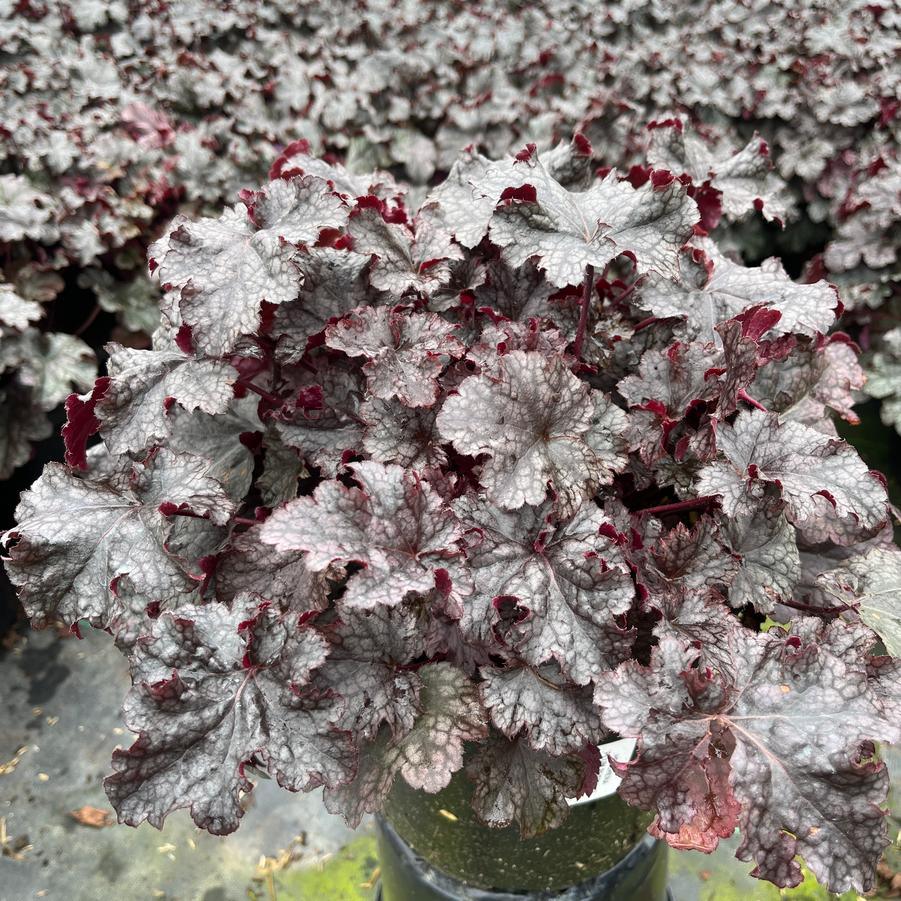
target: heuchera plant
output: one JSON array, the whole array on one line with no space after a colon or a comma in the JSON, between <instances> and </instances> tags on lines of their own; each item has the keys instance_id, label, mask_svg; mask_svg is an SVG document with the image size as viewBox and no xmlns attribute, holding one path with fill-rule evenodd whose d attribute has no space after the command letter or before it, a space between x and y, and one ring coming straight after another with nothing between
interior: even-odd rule
<instances>
[{"instance_id":1,"label":"heuchera plant","mask_svg":"<svg viewBox=\"0 0 901 901\"><path fill-rule=\"evenodd\" d=\"M475 812L490 826L517 824L527 837L562 823L571 798L590 791L602 765L597 746L616 734L639 739L634 760L613 761L627 802L657 812L650 831L676 847L709 851L737 828L756 875L787 887L801 881L798 854L832 891L871 888L885 838L886 773L873 743L899 739L899 661L880 652L901 653L897 601L901 554L893 545L884 483L836 433L830 412L853 420L852 391L861 378L853 341L831 329L841 302L828 282L794 283L775 259L747 268L720 250L702 227L695 184L658 167L593 174L589 141L580 135L542 155L531 145L498 162L467 151L415 213L375 175L357 177L295 149L276 163L273 181L215 219L178 219L150 252L150 265L166 292L152 350L109 346L108 374L67 403L67 465L51 464L20 503L17 526L4 535L8 569L34 625L87 623L109 631L131 659L133 686L125 705L136 743L116 752L106 790L123 823L159 825L172 810L186 807L197 824L219 835L236 829L254 768L294 791L324 786L325 804L354 823L381 808L396 779L436 793L462 768L473 782ZM744 205L725 176L718 190L730 205Z\"/></svg>"}]
</instances>

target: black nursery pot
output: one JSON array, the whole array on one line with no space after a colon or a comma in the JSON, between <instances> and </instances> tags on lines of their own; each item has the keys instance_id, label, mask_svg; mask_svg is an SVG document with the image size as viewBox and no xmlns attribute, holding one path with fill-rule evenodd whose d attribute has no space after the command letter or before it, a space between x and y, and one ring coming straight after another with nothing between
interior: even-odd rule
<instances>
[{"instance_id":1,"label":"black nursery pot","mask_svg":"<svg viewBox=\"0 0 901 901\"><path fill-rule=\"evenodd\" d=\"M668 898L666 846L647 835L648 815L627 805L616 794L574 806L565 824L533 839L522 839L517 828L491 829L478 822L470 807L471 783L459 772L446 789L435 795L417 791L398 780L377 827L381 877L380 901L524 901L664 901Z\"/></svg>"}]
</instances>

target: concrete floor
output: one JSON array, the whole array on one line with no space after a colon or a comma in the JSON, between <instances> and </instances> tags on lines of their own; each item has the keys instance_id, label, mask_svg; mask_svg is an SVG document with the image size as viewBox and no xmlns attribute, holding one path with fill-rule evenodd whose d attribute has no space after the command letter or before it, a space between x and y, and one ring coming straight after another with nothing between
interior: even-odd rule
<instances>
[{"instance_id":1,"label":"concrete floor","mask_svg":"<svg viewBox=\"0 0 901 901\"><path fill-rule=\"evenodd\" d=\"M88 630L82 641L48 631L29 634L0 655L0 682L5 688L0 717L0 901L46 898L62 901L248 901L295 901L368 901L374 897L374 842L370 822L355 832L324 810L319 794L290 794L269 781L260 781L239 831L224 839L197 830L184 810L170 815L162 832L144 824L137 829L114 825L96 828L78 823L69 813L86 806L110 810L101 785L114 746L130 744L131 737L121 722L120 706L128 684L126 664L106 635ZM733 860L734 840L709 857L694 853L670 854L671 881L676 901L765 901L782 898L829 898L814 884L783 893L746 875L750 866ZM891 827L897 836L898 818Z\"/></svg>"}]
</instances>

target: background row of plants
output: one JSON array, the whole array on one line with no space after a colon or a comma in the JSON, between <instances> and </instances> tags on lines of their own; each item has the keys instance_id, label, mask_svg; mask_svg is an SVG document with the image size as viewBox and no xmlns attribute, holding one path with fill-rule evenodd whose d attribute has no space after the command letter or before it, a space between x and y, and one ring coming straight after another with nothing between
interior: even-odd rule
<instances>
[{"instance_id":1,"label":"background row of plants","mask_svg":"<svg viewBox=\"0 0 901 901\"><path fill-rule=\"evenodd\" d=\"M0 477L7 477L30 456L29 444L52 431L45 415L60 403L71 385L83 391L110 332L143 346L156 321L159 290L145 275L146 248L176 212L212 212L233 201L241 187L258 184L285 144L303 139L314 153L344 160L350 172L381 168L393 174L416 202L467 144L495 158L528 141L546 148L578 131L590 139L596 165L627 168L645 161L690 176L710 226L724 213L717 189L727 184L742 212L760 206L763 215L726 228L725 243L753 263L778 250L797 275L803 266L842 285L848 327L871 355L868 392L887 399L883 413L891 423L901 418L898 372L901 339L894 318L900 181L898 11L867 2L711 2L682 7L664 3L435 4L248 2L31 2L0 5L0 155L0 231L2 359ZM647 123L679 118L688 128L678 141L671 128L649 133ZM777 223L791 223L783 239Z\"/></svg>"}]
</instances>

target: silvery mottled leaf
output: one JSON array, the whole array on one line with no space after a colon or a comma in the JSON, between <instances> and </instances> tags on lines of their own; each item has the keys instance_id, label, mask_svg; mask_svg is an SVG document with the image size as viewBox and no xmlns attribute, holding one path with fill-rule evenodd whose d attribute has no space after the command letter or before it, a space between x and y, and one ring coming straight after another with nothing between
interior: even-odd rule
<instances>
[{"instance_id":1,"label":"silvery mottled leaf","mask_svg":"<svg viewBox=\"0 0 901 901\"><path fill-rule=\"evenodd\" d=\"M653 597L658 587L665 592L671 585L676 584L690 591L700 591L706 588L728 589L739 572L739 562L734 556L724 552L720 531L712 517L700 517L691 529L678 522L670 531L660 537L650 549L650 559L654 562L648 569L648 586Z\"/></svg>"},{"instance_id":2,"label":"silvery mottled leaf","mask_svg":"<svg viewBox=\"0 0 901 901\"><path fill-rule=\"evenodd\" d=\"M32 331L27 334L22 349L26 355L18 371L18 381L31 389L35 403L41 410L50 411L64 400L74 387L83 391L89 390L96 376L97 364L96 358L90 347L77 337L64 333L43 333Z\"/></svg>"},{"instance_id":3,"label":"silvery mottled leaf","mask_svg":"<svg viewBox=\"0 0 901 901\"><path fill-rule=\"evenodd\" d=\"M0 323L3 327L0 331L0 336L12 329L21 332L27 329L30 324L39 320L43 314L43 310L40 304L32 300L28 300L20 296L12 285L6 284L0 284Z\"/></svg>"},{"instance_id":4,"label":"silvery mottled leaf","mask_svg":"<svg viewBox=\"0 0 901 901\"><path fill-rule=\"evenodd\" d=\"M733 262L719 252L712 240L695 238L692 246L682 251L679 258L679 274L672 280L651 274L639 290L637 304L658 317L677 317L687 319L686 329L693 335L711 341L716 324L739 315L752 307L763 306L777 311L782 315L772 328L775 334L797 334L811 337L827 332L834 322L838 298L834 288L824 281L800 285L790 280L778 259L770 258L758 267L746 267Z\"/></svg>"},{"instance_id":5,"label":"silvery mottled leaf","mask_svg":"<svg viewBox=\"0 0 901 901\"><path fill-rule=\"evenodd\" d=\"M435 403L439 390L437 379L450 360L463 354L465 347L454 335L454 325L431 313L415 313L383 307L362 307L327 327L325 339L327 344L353 357L366 357L363 370L367 377L368 390L377 398L388 400L395 397L409 407L429 407Z\"/></svg>"},{"instance_id":6,"label":"silvery mottled leaf","mask_svg":"<svg viewBox=\"0 0 901 901\"><path fill-rule=\"evenodd\" d=\"M260 228L293 244L314 243L324 228L339 229L346 224L350 211L348 206L330 190L324 181L312 175L306 175L287 179L276 179L253 195L252 204L253 219Z\"/></svg>"},{"instance_id":7,"label":"silvery mottled leaf","mask_svg":"<svg viewBox=\"0 0 901 901\"><path fill-rule=\"evenodd\" d=\"M461 626L474 638L487 641L495 624L513 650L534 666L554 659L572 680L581 686L610 669L608 630L615 616L628 610L634 595L634 586L620 548L599 532L607 520L594 503L588 501L570 518L556 522L546 509L527 506L517 511L505 511L464 496L454 506L462 526L473 533L467 542L467 561L475 586L474 596L465 603ZM512 623L499 625L494 599L510 599L527 614Z\"/></svg>"},{"instance_id":8,"label":"silvery mottled leaf","mask_svg":"<svg viewBox=\"0 0 901 901\"><path fill-rule=\"evenodd\" d=\"M517 183L532 186L536 200L515 200L498 207L491 220L490 230L491 240L502 248L503 257L512 266L520 266L534 256L550 282L558 287L581 284L586 267L591 264L601 270L612 259L625 251L633 255L641 272L651 270L673 277L677 274L677 252L690 236L698 217L697 208L678 181L650 182L638 189L618 180L614 172L584 192L570 192L551 177L539 159L535 158L517 170Z\"/></svg>"},{"instance_id":9,"label":"silvery mottled leaf","mask_svg":"<svg viewBox=\"0 0 901 901\"><path fill-rule=\"evenodd\" d=\"M761 613L771 613L775 603L791 598L800 576L800 559L794 529L784 514L784 504L778 500L778 488L769 490L759 506L751 513L740 514L723 522L722 537L739 561L739 567L730 587L728 595L730 604L734 607L750 604Z\"/></svg>"},{"instance_id":10,"label":"silvery mottled leaf","mask_svg":"<svg viewBox=\"0 0 901 901\"><path fill-rule=\"evenodd\" d=\"M422 470L434 466L443 466L447 461L447 456L441 445L441 439L435 428L436 410L426 408L411 408L396 400L384 400L369 397L360 407L359 416L365 424L363 447L373 460L382 463L395 463L410 469Z\"/></svg>"},{"instance_id":11,"label":"silvery mottled leaf","mask_svg":"<svg viewBox=\"0 0 901 901\"><path fill-rule=\"evenodd\" d=\"M487 719L475 686L465 674L448 663L434 663L422 667L416 672L421 682L418 714L412 728L399 736L393 736L388 726L382 726L374 741L361 747L359 768L353 782L335 789L327 788L324 795L326 807L333 813L341 813L352 827L358 825L364 813L380 810L397 776L401 775L411 787L435 794L446 786L452 774L462 767L464 742L482 740L487 734Z\"/></svg>"},{"instance_id":12,"label":"silvery mottled leaf","mask_svg":"<svg viewBox=\"0 0 901 901\"><path fill-rule=\"evenodd\" d=\"M517 350L502 357L497 376L472 376L461 383L456 392L446 400L436 420L440 434L460 452L474 456L486 454L491 457L483 466L480 477L492 501L509 510L543 501L549 485L556 495L562 512L574 510L601 485L607 484L624 461L614 439L625 423L625 414L598 392L593 392L570 373L560 359Z\"/></svg>"},{"instance_id":13,"label":"silvery mottled leaf","mask_svg":"<svg viewBox=\"0 0 901 901\"><path fill-rule=\"evenodd\" d=\"M340 317L366 302L372 293L369 288L367 274L369 257L349 251L325 247L309 249L297 257L296 262L303 279L298 299L281 304L276 311L272 334L278 339L276 354L282 363L293 364L301 361L309 338L321 332L331 319Z\"/></svg>"},{"instance_id":14,"label":"silvery mottled leaf","mask_svg":"<svg viewBox=\"0 0 901 901\"><path fill-rule=\"evenodd\" d=\"M285 446L275 435L269 434L265 440L265 452L262 472L256 482L264 505L273 508L297 496L298 481L306 471L303 463L294 449Z\"/></svg>"},{"instance_id":15,"label":"silvery mottled leaf","mask_svg":"<svg viewBox=\"0 0 901 901\"><path fill-rule=\"evenodd\" d=\"M436 209L437 220L463 247L473 249L487 233L489 223L501 193L507 185L499 184L509 176L511 185L516 184L511 160L493 162L473 151L464 151L454 162L446 179L429 194L423 206ZM492 189L488 189L486 182L489 174Z\"/></svg>"},{"instance_id":16,"label":"silvery mottled leaf","mask_svg":"<svg viewBox=\"0 0 901 901\"><path fill-rule=\"evenodd\" d=\"M601 742L605 734L599 714L593 705L591 688L574 686L561 677L558 667L550 665L538 668L520 667L505 669L483 666L480 671L483 681L481 688L484 705L490 712L493 725L511 740L521 735L531 748L556 756L578 751Z\"/></svg>"},{"instance_id":17,"label":"silvery mottled leaf","mask_svg":"<svg viewBox=\"0 0 901 901\"><path fill-rule=\"evenodd\" d=\"M880 411L883 422L894 427L901 433L901 326L890 330L882 336L881 347L873 356L867 371L866 392L871 396L882 400Z\"/></svg>"},{"instance_id":18,"label":"silvery mottled leaf","mask_svg":"<svg viewBox=\"0 0 901 901\"><path fill-rule=\"evenodd\" d=\"M255 526L240 534L233 534L227 546L220 555L216 565L215 576L216 598L232 605L240 595L250 595L274 604L284 611L294 611L302 614L326 609L328 602L328 584L325 573L312 572L297 552L283 552L262 541L260 526Z\"/></svg>"},{"instance_id":19,"label":"silvery mottled leaf","mask_svg":"<svg viewBox=\"0 0 901 901\"><path fill-rule=\"evenodd\" d=\"M348 609L342 611L339 621L329 635L331 643L328 668L323 674L323 681L345 700L345 709L337 725L367 741L374 740L383 722L395 737L404 736L413 728L420 710L419 696L423 684L415 668L407 666L427 652L427 638L420 615L406 604L393 607L380 607L367 611Z\"/></svg>"},{"instance_id":20,"label":"silvery mottled leaf","mask_svg":"<svg viewBox=\"0 0 901 901\"><path fill-rule=\"evenodd\" d=\"M702 672L691 667L701 652L672 635L661 638L648 668L630 661L597 687L595 701L601 706L605 724L625 736L640 735L637 759L614 767L625 777L619 792L629 803L657 808L658 816L650 831L676 847L711 850L738 825L743 837L736 856L757 863L755 874L784 886L798 884L803 876L793 857L799 853L817 878L832 891L869 890L875 879L875 868L886 842L881 804L888 785L883 763L869 762L873 740L896 740L900 728L889 717L877 676L870 679L854 645L844 641L848 626L838 621L828 624L801 619L796 635L775 628L764 634L748 632L736 623L729 641L732 665Z\"/></svg>"},{"instance_id":21,"label":"silvery mottled leaf","mask_svg":"<svg viewBox=\"0 0 901 901\"><path fill-rule=\"evenodd\" d=\"M29 460L32 453L32 443L46 438L52 433L53 427L47 416L40 412L36 412L31 392L22 386L11 382L6 387L0 388L0 479L7 479L16 468Z\"/></svg>"},{"instance_id":22,"label":"silvery mottled leaf","mask_svg":"<svg viewBox=\"0 0 901 901\"><path fill-rule=\"evenodd\" d=\"M126 723L140 735L130 749L113 752L114 773L105 780L106 791L121 821L135 826L146 820L159 829L172 810L187 807L197 825L219 836L235 830L243 813L239 796L253 787L244 773L244 765L254 762L291 790L309 790L322 784L333 785L348 781L353 771L353 755L347 736L332 726L338 711L332 699L303 690L313 671L324 663L329 645L315 629L297 626L296 616L282 617L245 599L232 609L216 604L185 608L176 615L165 613L156 621L149 639L138 644L133 665L134 686L125 704Z\"/></svg>"},{"instance_id":23,"label":"silvery mottled leaf","mask_svg":"<svg viewBox=\"0 0 901 901\"><path fill-rule=\"evenodd\" d=\"M487 270L487 282L475 290L475 303L480 308L489 308L496 313L516 322L524 322L536 317L549 319L568 335L572 332L573 337L578 317L578 308L572 304L553 304L548 301L554 290L535 265L529 261L519 268L512 268L502 261L496 260L489 263Z\"/></svg>"},{"instance_id":24,"label":"silvery mottled leaf","mask_svg":"<svg viewBox=\"0 0 901 901\"><path fill-rule=\"evenodd\" d=\"M406 225L385 221L378 209L371 207L358 207L353 213L347 227L355 252L374 257L369 273L369 282L374 289L387 292L398 298L410 289L427 294L434 288L439 287L451 277L448 267L436 261L460 256L459 249L448 246L436 257L428 243L422 243L414 232Z\"/></svg>"},{"instance_id":25,"label":"silvery mottled leaf","mask_svg":"<svg viewBox=\"0 0 901 901\"><path fill-rule=\"evenodd\" d=\"M778 415L752 410L740 413L733 425L720 424L717 433L718 447L727 460L710 463L700 473L695 486L700 495L719 495L724 511L731 517L753 513L758 506L766 483L777 484L786 503L786 514L797 529L829 535L840 545L877 531L887 516L885 487L880 479L870 473L854 449L846 443L794 422L780 422Z\"/></svg>"},{"instance_id":26,"label":"silvery mottled leaf","mask_svg":"<svg viewBox=\"0 0 901 901\"><path fill-rule=\"evenodd\" d=\"M712 345L695 342L684 344L678 342L664 350L651 349L645 352L642 356L636 372L626 377L617 384L617 389L630 404L637 405L652 401L663 404L669 416L677 420L684 417L689 406L694 400L707 400L715 396L717 388L715 380L705 377L706 373L722 359Z\"/></svg>"},{"instance_id":27,"label":"silvery mottled leaf","mask_svg":"<svg viewBox=\"0 0 901 901\"><path fill-rule=\"evenodd\" d=\"M322 482L311 497L298 498L274 512L262 527L261 538L281 551L305 551L306 564L317 573L335 562L363 564L363 568L351 576L341 602L345 606L369 609L380 605L395 606L411 591L425 592L435 586L435 570L441 568L443 558L456 554L455 542L460 533L456 519L430 486L413 473L400 467L367 461L348 465L360 487L349 487L337 480Z\"/></svg>"},{"instance_id":28,"label":"silvery mottled leaf","mask_svg":"<svg viewBox=\"0 0 901 901\"><path fill-rule=\"evenodd\" d=\"M189 412L199 409L208 414L226 413L233 396L232 385L238 373L226 362L193 358L176 351L137 350L113 344L108 346L109 358L106 369L111 380L104 395L96 404L95 414L101 422L101 433L112 454L142 450L164 440L169 433L168 410L174 400Z\"/></svg>"},{"instance_id":29,"label":"silvery mottled leaf","mask_svg":"<svg viewBox=\"0 0 901 901\"><path fill-rule=\"evenodd\" d=\"M234 508L219 484L208 475L209 464L201 458L160 450L146 466L126 464L125 480L87 480L77 477L58 464L48 464L41 478L22 497L16 513L17 525L3 537L8 550L7 569L33 622L39 627L57 619L71 625L83 617L102 629L119 613L115 579L127 573L135 590L165 604L183 602L196 588L181 563L166 549L166 519L158 508L165 503L211 517L214 522L226 521Z\"/></svg>"},{"instance_id":30,"label":"silvery mottled leaf","mask_svg":"<svg viewBox=\"0 0 901 901\"><path fill-rule=\"evenodd\" d=\"M731 219L741 218L759 207L765 218L783 220L786 216L784 193L786 185L773 171L773 163L766 143L755 134L741 150L734 152L729 148L708 147L698 134L685 128L679 119L657 124L652 130L647 153L649 162L655 167L667 169L675 174L686 173L698 187L708 182L722 194L720 201L724 214Z\"/></svg>"},{"instance_id":31,"label":"silvery mottled leaf","mask_svg":"<svg viewBox=\"0 0 901 901\"><path fill-rule=\"evenodd\" d=\"M28 238L47 241L52 240L59 234L53 223L55 202L52 197L32 187L25 175L5 174L0 177L0 242L13 242Z\"/></svg>"},{"instance_id":32,"label":"silvery mottled leaf","mask_svg":"<svg viewBox=\"0 0 901 901\"><path fill-rule=\"evenodd\" d=\"M197 454L207 460L210 475L220 483L235 504L242 502L251 486L255 457L241 440L241 434L263 430L257 415L255 399L250 396L240 399L233 399L226 412L214 415L208 414L199 409L189 412L178 406L170 407L168 414L169 433L165 446L178 453Z\"/></svg>"},{"instance_id":33,"label":"silvery mottled leaf","mask_svg":"<svg viewBox=\"0 0 901 901\"><path fill-rule=\"evenodd\" d=\"M296 387L300 389L319 388L322 393L321 408L299 409L289 421L275 420L274 427L280 439L288 446L296 448L309 465L320 467L325 475L335 475L346 452L357 452L362 448L363 428L358 414L363 384L357 371L319 359L301 372Z\"/></svg>"},{"instance_id":34,"label":"silvery mottled leaf","mask_svg":"<svg viewBox=\"0 0 901 901\"><path fill-rule=\"evenodd\" d=\"M477 342L471 345L467 358L475 364L482 375L503 375L503 357L514 350L537 352L546 357L557 357L569 365L573 365L577 361L571 355L567 355L567 348L570 342L555 328L549 325L543 325L539 319L531 319L526 322L502 321L497 324L488 324L484 326Z\"/></svg>"},{"instance_id":35,"label":"silvery mottled leaf","mask_svg":"<svg viewBox=\"0 0 901 901\"><path fill-rule=\"evenodd\" d=\"M301 277L294 260L296 250L269 230L256 230L250 221L245 207L238 205L218 218L193 221L177 219L165 240L151 247L150 256L158 263L161 282L181 289L179 305L184 322L191 326L194 345L199 351L214 356L226 355L233 349L241 336L255 332L260 325L260 305L264 300L276 305L295 299L300 288Z\"/></svg>"},{"instance_id":36,"label":"silvery mottled leaf","mask_svg":"<svg viewBox=\"0 0 901 901\"><path fill-rule=\"evenodd\" d=\"M824 593L828 596L832 606L848 604L856 607L862 620L881 637L889 654L895 657L901 656L901 552L892 544L870 547L862 554L851 556L837 568L823 572L818 579Z\"/></svg>"}]
</instances>

